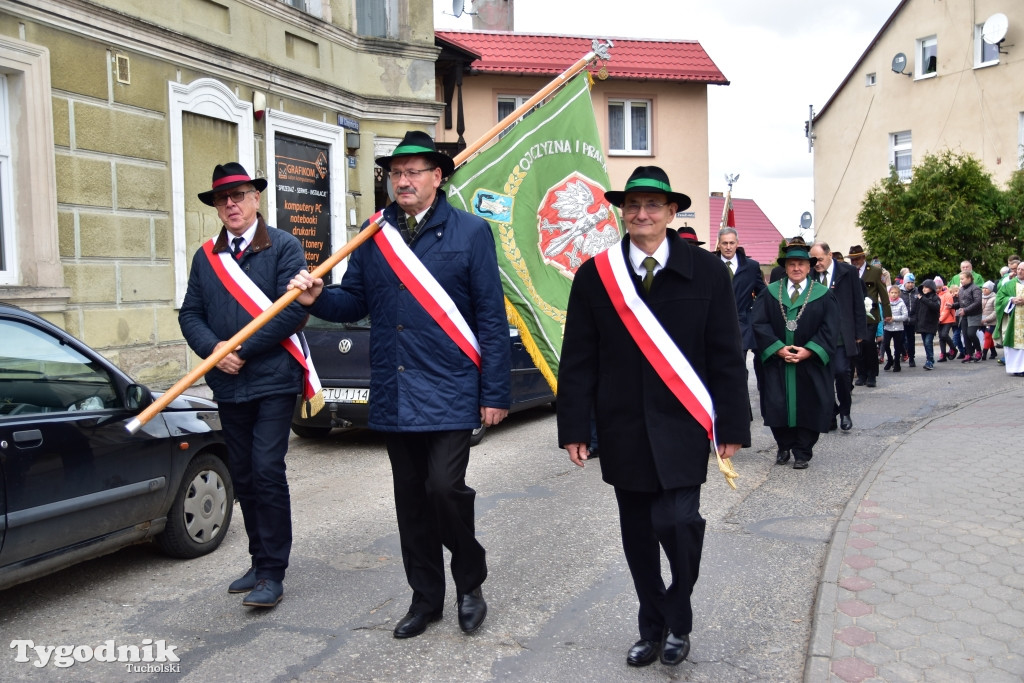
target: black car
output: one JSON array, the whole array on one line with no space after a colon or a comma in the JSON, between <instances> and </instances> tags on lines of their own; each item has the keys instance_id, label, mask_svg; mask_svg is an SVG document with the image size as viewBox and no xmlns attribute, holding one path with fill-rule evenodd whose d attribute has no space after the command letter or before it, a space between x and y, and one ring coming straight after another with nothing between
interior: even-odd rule
<instances>
[{"instance_id":1,"label":"black car","mask_svg":"<svg viewBox=\"0 0 1024 683\"><path fill-rule=\"evenodd\" d=\"M155 396L90 348L51 323L16 306L0 303L0 590L151 538L162 550L173 557L192 558L211 552L221 544L230 524L234 496L216 404L201 398L180 396L133 435L125 427Z\"/></svg>"},{"instance_id":2,"label":"black car","mask_svg":"<svg viewBox=\"0 0 1024 683\"><path fill-rule=\"evenodd\" d=\"M332 323L311 317L304 331L314 364L324 389L325 407L316 415L310 418L302 418L300 400L293 415L292 430L297 436L308 438L321 438L327 436L333 428L362 428L367 426L370 395L370 370L369 353L370 323L368 318L356 323ZM511 413L555 402L555 397L550 387L528 354L516 328L509 326L512 362L511 379ZM481 442L486 428L482 426L472 432L471 445Z\"/></svg>"}]
</instances>

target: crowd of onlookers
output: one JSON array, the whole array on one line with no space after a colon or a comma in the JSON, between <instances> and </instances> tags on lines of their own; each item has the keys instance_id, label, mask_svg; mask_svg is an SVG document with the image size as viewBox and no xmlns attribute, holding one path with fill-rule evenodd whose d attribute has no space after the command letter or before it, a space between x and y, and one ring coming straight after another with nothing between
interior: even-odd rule
<instances>
[{"instance_id":1,"label":"crowd of onlookers","mask_svg":"<svg viewBox=\"0 0 1024 683\"><path fill-rule=\"evenodd\" d=\"M1005 283L1016 278L1021 258L1016 254L1010 256L996 279L985 280L974 272L970 261L962 261L959 272L947 284L940 275L918 282L916 276L905 267L894 277L882 268L882 280L887 287L892 314L890 320L881 324L875 339L880 342L879 362L885 362L884 371L900 372L903 363L916 368L916 337L920 335L925 357L924 370L933 370L936 364L958 360L963 363L995 360L1000 366L1006 363L999 353L1003 345L997 325L999 318L997 306L997 292ZM938 340L938 355L934 356L934 341ZM1024 373L1014 372L1018 377Z\"/></svg>"}]
</instances>

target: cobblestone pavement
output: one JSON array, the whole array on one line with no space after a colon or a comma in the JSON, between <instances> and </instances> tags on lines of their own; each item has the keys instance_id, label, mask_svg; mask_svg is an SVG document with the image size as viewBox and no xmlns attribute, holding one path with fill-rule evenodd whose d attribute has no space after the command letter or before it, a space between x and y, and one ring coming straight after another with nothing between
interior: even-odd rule
<instances>
[{"instance_id":1,"label":"cobblestone pavement","mask_svg":"<svg viewBox=\"0 0 1024 683\"><path fill-rule=\"evenodd\" d=\"M809 682L912 681L1024 681L1024 456L1019 448L1024 392L1023 387L967 404L919 425L880 458L853 497L838 522L822 574L804 680Z\"/></svg>"}]
</instances>

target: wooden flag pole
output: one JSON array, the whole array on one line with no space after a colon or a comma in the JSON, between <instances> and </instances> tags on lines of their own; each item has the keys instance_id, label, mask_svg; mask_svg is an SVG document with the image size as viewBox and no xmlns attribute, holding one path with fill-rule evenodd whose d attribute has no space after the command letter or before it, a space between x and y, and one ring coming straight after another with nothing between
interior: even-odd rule
<instances>
[{"instance_id":1,"label":"wooden flag pole","mask_svg":"<svg viewBox=\"0 0 1024 683\"><path fill-rule=\"evenodd\" d=\"M234 335L127 424L126 429L133 434L214 367L224 358L261 328L270 320L298 298L302 291L295 288L286 292L269 307ZM555 91L597 58L609 59L608 49L614 44L609 40L602 42L595 39L592 44L592 50L562 73L454 158L454 165L458 167L514 122ZM346 257L375 234L381 227L379 222L372 222L338 250L332 254L310 274L315 278L321 278Z\"/></svg>"}]
</instances>

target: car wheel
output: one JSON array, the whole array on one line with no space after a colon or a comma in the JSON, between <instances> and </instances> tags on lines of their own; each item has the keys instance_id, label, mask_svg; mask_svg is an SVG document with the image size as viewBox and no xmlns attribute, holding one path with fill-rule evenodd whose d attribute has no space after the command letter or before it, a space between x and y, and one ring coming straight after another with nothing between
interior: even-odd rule
<instances>
[{"instance_id":1,"label":"car wheel","mask_svg":"<svg viewBox=\"0 0 1024 683\"><path fill-rule=\"evenodd\" d=\"M487 428L482 425L481 426L473 430L471 434L470 441L470 447L475 446L479 444L482 440Z\"/></svg>"},{"instance_id":2,"label":"car wheel","mask_svg":"<svg viewBox=\"0 0 1024 683\"><path fill-rule=\"evenodd\" d=\"M328 437L332 430L330 427L314 427L292 423L291 430L298 436L302 438L315 439L322 439Z\"/></svg>"},{"instance_id":3,"label":"car wheel","mask_svg":"<svg viewBox=\"0 0 1024 683\"><path fill-rule=\"evenodd\" d=\"M227 466L220 458L210 454L199 454L189 463L168 514L166 529L157 536L158 545L169 556L181 558L195 558L211 552L221 544L227 532L232 514L234 498L233 486Z\"/></svg>"}]
</instances>

